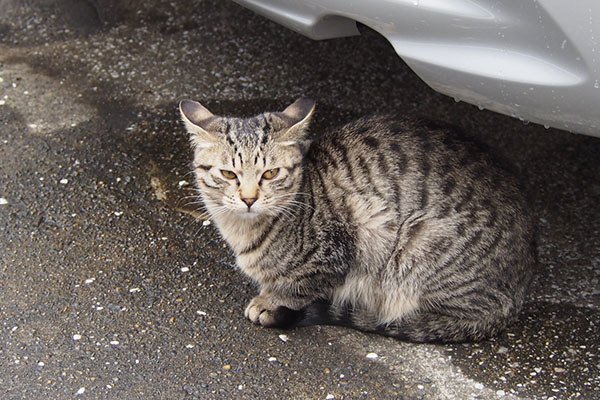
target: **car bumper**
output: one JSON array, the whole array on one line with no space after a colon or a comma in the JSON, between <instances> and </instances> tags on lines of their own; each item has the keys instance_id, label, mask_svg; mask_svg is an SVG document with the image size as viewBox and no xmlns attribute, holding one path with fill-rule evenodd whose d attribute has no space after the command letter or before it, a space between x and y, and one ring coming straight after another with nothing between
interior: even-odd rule
<instances>
[{"instance_id":1,"label":"car bumper","mask_svg":"<svg viewBox=\"0 0 600 400\"><path fill-rule=\"evenodd\" d=\"M298 0L234 0L239 3L287 27L314 39L325 39L359 34L354 22L359 22L378 32L390 41L398 55L433 89L463 101L524 120L571 131L600 137L600 4L595 0L578 0L575 4L559 0L514 0L503 2L492 0L398 0L392 1Z\"/></svg>"}]
</instances>

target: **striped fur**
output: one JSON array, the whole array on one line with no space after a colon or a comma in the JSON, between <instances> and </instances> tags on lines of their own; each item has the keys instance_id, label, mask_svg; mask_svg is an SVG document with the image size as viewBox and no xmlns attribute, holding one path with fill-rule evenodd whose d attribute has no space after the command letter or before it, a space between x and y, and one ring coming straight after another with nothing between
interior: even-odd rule
<instances>
[{"instance_id":1,"label":"striped fur","mask_svg":"<svg viewBox=\"0 0 600 400\"><path fill-rule=\"evenodd\" d=\"M249 303L245 313L251 321L265 326L280 327L315 324L338 324L418 342L433 341L448 342L480 340L496 334L513 321L522 307L535 262L532 223L514 178L472 143L460 139L445 128L383 115L362 119L310 141L306 129L315 105L310 99L300 99L282 112L262 114L248 119L217 117L195 102L183 102L180 108L195 149L194 165L200 197L219 230L235 252L239 268L260 286L260 294ZM269 180L261 178L265 171L279 168L278 176ZM221 170L235 172L236 179L225 179ZM250 197L258 199L249 207L242 199Z\"/></svg>"}]
</instances>

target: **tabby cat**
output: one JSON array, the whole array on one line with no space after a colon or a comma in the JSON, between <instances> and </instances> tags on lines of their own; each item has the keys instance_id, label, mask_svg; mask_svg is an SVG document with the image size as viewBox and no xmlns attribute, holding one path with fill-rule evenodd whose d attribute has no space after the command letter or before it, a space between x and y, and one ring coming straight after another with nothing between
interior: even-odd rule
<instances>
[{"instance_id":1,"label":"tabby cat","mask_svg":"<svg viewBox=\"0 0 600 400\"><path fill-rule=\"evenodd\" d=\"M249 302L244 316L261 326L284 328L317 324L343 325L417 342L477 341L495 335L513 321L522 307L535 261L532 221L527 213L527 206L513 178L477 146L454 135L443 127L387 116L365 118L312 140L307 130L316 102L302 97L281 112L267 112L251 118L217 117L196 101L183 100L179 107L195 152L193 164L199 194L212 220L235 253L238 267L260 287L260 293Z\"/></svg>"}]
</instances>

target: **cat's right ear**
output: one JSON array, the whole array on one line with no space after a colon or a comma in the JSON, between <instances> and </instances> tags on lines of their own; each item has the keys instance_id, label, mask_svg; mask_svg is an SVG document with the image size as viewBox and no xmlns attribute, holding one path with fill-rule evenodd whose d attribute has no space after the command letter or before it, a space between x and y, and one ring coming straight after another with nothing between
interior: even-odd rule
<instances>
[{"instance_id":1,"label":"cat's right ear","mask_svg":"<svg viewBox=\"0 0 600 400\"><path fill-rule=\"evenodd\" d=\"M282 117L289 125L276 139L280 144L289 145L295 145L303 142L307 142L308 128L310 121L316 106L316 102L310 98L302 97L289 106L282 112L276 114Z\"/></svg>"},{"instance_id":2,"label":"cat's right ear","mask_svg":"<svg viewBox=\"0 0 600 400\"><path fill-rule=\"evenodd\" d=\"M182 100L179 104L179 108L181 116L187 130L190 135L190 139L195 147L200 148L205 148L210 147L216 143L216 138L207 127L217 117L198 102L190 100Z\"/></svg>"}]
</instances>

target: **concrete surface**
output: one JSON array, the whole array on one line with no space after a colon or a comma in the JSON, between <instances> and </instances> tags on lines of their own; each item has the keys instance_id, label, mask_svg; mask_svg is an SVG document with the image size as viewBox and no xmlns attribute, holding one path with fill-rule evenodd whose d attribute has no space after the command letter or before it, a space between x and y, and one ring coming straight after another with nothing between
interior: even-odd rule
<instances>
[{"instance_id":1,"label":"concrete surface","mask_svg":"<svg viewBox=\"0 0 600 400\"><path fill-rule=\"evenodd\" d=\"M309 41L228 1L152 1L0 0L0 399L229 399L360 399L598 399L600 382L600 140L523 123L455 101L431 91L398 59L387 42L365 28L361 37L322 42ZM175 108L179 98L197 98L215 112L245 115L282 107L302 94L319 100L314 131L319 131L378 110L421 115L453 123L511 160L519 169L530 194L539 229L539 271L522 318L504 334L483 343L459 345L416 345L336 327L314 327L284 332L257 328L243 318L243 307L256 291L233 267L233 258L214 230L187 204L190 150Z\"/></svg>"}]
</instances>

